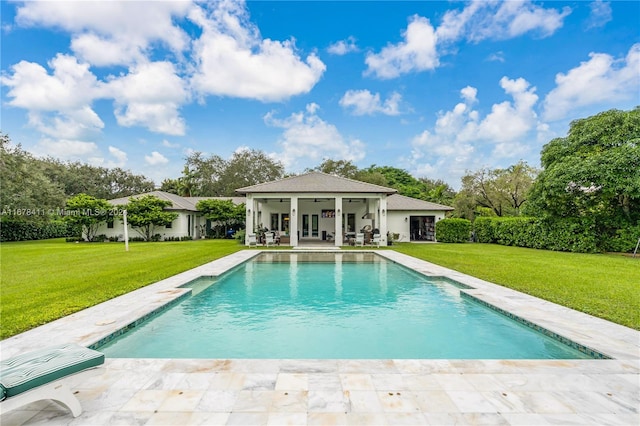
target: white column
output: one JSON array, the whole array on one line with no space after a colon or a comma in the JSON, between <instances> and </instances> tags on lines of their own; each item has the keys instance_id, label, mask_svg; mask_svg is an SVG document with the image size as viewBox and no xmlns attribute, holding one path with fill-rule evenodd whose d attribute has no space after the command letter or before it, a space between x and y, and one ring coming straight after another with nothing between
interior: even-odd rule
<instances>
[{"instance_id":1,"label":"white column","mask_svg":"<svg viewBox=\"0 0 640 426\"><path fill-rule=\"evenodd\" d=\"M291 199L290 224L290 244L294 247L298 245L298 213L299 215L298 196L292 196Z\"/></svg>"},{"instance_id":2,"label":"white column","mask_svg":"<svg viewBox=\"0 0 640 426\"><path fill-rule=\"evenodd\" d=\"M249 241L248 238L249 234L253 234L255 226L254 221L255 208L254 201L252 195L248 194L246 200L245 209L246 207L246 218L245 241L245 245L249 245Z\"/></svg>"},{"instance_id":3,"label":"white column","mask_svg":"<svg viewBox=\"0 0 640 426\"><path fill-rule=\"evenodd\" d=\"M342 232L342 196L335 196L335 234L334 245L338 247L342 245L344 238Z\"/></svg>"},{"instance_id":4,"label":"white column","mask_svg":"<svg viewBox=\"0 0 640 426\"><path fill-rule=\"evenodd\" d=\"M380 213L379 224L379 228L381 236L381 245L386 247L387 243L387 219L388 215L387 206L387 194L382 194L379 201Z\"/></svg>"}]
</instances>

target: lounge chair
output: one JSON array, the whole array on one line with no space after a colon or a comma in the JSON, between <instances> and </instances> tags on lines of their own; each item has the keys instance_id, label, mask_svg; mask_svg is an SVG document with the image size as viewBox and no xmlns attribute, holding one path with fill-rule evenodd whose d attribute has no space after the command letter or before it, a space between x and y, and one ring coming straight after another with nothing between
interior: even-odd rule
<instances>
[{"instance_id":1,"label":"lounge chair","mask_svg":"<svg viewBox=\"0 0 640 426\"><path fill-rule=\"evenodd\" d=\"M257 246L257 242L256 235L254 234L249 234L248 237L248 245L251 246Z\"/></svg>"},{"instance_id":2,"label":"lounge chair","mask_svg":"<svg viewBox=\"0 0 640 426\"><path fill-rule=\"evenodd\" d=\"M265 234L265 246L275 245L275 241L273 233L269 232Z\"/></svg>"},{"instance_id":3,"label":"lounge chair","mask_svg":"<svg viewBox=\"0 0 640 426\"><path fill-rule=\"evenodd\" d=\"M101 371L94 368L104 364L104 354L75 344L63 344L42 349L16 356L0 362L0 411L4 413L36 401L50 399L68 408L75 418L82 414L82 408L78 400L67 386L63 383L63 379L72 375L93 375Z\"/></svg>"},{"instance_id":4,"label":"lounge chair","mask_svg":"<svg viewBox=\"0 0 640 426\"><path fill-rule=\"evenodd\" d=\"M375 246L380 247L381 242L381 238L380 234L374 234L371 243L373 245L377 245Z\"/></svg>"},{"instance_id":5,"label":"lounge chair","mask_svg":"<svg viewBox=\"0 0 640 426\"><path fill-rule=\"evenodd\" d=\"M357 233L355 239L355 246L364 246L364 233Z\"/></svg>"}]
</instances>

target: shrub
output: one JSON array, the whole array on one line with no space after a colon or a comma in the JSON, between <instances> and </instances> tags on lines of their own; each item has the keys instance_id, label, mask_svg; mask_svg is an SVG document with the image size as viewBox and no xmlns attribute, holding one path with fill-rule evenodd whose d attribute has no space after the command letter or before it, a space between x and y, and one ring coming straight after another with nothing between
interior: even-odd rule
<instances>
[{"instance_id":1,"label":"shrub","mask_svg":"<svg viewBox=\"0 0 640 426\"><path fill-rule=\"evenodd\" d=\"M466 219L451 218L449 219L442 219L436 223L436 237L439 242L460 243L468 242L470 239L472 226L470 221Z\"/></svg>"},{"instance_id":2,"label":"shrub","mask_svg":"<svg viewBox=\"0 0 640 426\"><path fill-rule=\"evenodd\" d=\"M637 244L640 237L640 222L635 226L628 225L627 227L617 230L614 237L604 242L605 244L604 248L608 251L619 252L633 252Z\"/></svg>"},{"instance_id":3,"label":"shrub","mask_svg":"<svg viewBox=\"0 0 640 426\"><path fill-rule=\"evenodd\" d=\"M235 232L237 233L234 234L234 238L242 244L244 244L245 240L246 230L242 229Z\"/></svg>"},{"instance_id":4,"label":"shrub","mask_svg":"<svg viewBox=\"0 0 640 426\"><path fill-rule=\"evenodd\" d=\"M474 220L474 232L477 242L560 251L581 252L591 253L598 251L594 221L587 218L554 220L525 217L485 217Z\"/></svg>"},{"instance_id":5,"label":"shrub","mask_svg":"<svg viewBox=\"0 0 640 426\"><path fill-rule=\"evenodd\" d=\"M71 225L62 221L55 221L43 222L16 220L8 219L10 220L3 220L0 225L0 241L14 241L37 240L64 237L79 236L80 232L79 227Z\"/></svg>"}]
</instances>

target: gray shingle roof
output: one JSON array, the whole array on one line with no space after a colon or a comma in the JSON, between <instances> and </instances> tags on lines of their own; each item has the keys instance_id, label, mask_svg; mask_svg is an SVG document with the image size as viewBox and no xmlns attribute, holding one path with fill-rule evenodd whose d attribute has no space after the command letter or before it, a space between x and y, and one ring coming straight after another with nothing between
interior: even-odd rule
<instances>
[{"instance_id":1,"label":"gray shingle roof","mask_svg":"<svg viewBox=\"0 0 640 426\"><path fill-rule=\"evenodd\" d=\"M245 197L184 197L174 194L162 191L151 191L151 192L110 200L109 203L113 205L124 205L128 203L130 198L136 198L148 195L152 195L164 200L170 201L173 204L166 210L176 210L197 211L196 207L197 201L208 199L231 200L237 205L245 202Z\"/></svg>"},{"instance_id":2,"label":"gray shingle roof","mask_svg":"<svg viewBox=\"0 0 640 426\"><path fill-rule=\"evenodd\" d=\"M454 210L454 208L447 206L435 203L413 198L397 194L394 194L387 197L387 210L391 211L396 210L408 210L423 211L427 210L448 211Z\"/></svg>"},{"instance_id":3,"label":"gray shingle roof","mask_svg":"<svg viewBox=\"0 0 640 426\"><path fill-rule=\"evenodd\" d=\"M381 186L336 176L320 172L311 172L305 174L237 189L236 192L243 194L250 193L381 193L392 194L398 191L395 189Z\"/></svg>"}]
</instances>

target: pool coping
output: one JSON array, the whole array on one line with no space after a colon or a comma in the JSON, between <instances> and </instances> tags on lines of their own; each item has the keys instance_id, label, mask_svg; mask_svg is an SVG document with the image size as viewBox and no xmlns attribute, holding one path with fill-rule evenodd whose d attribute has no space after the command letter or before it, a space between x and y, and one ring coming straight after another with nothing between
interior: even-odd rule
<instances>
[{"instance_id":1,"label":"pool coping","mask_svg":"<svg viewBox=\"0 0 640 426\"><path fill-rule=\"evenodd\" d=\"M640 332L445 268L390 250L361 250L372 252L425 275L445 277L471 287L464 291L484 302L506 310L580 344L611 356L612 360L469 360L181 360L107 359L105 376L111 376L131 367L132 371L142 369L151 377L158 374L184 374L209 368L215 372L235 372L242 374L259 371L261 375L278 373L277 377L294 374L311 375L320 372L337 372L344 381L344 375L355 373L375 378L395 374L428 376L437 376L439 382L472 374L477 378L506 373L505 378L520 377L536 392L526 397L532 399L517 414L491 413L499 424L524 421L555 423L576 422L586 424L598 424L604 421L613 424L638 423L640 401ZM263 252L259 250L243 250L233 254L12 337L0 342L0 358L4 359L49 344L72 342L88 346L132 322L187 294L191 289L179 287L201 276L218 276ZM595 389L584 388L590 398L597 396L607 414L593 414L593 401L579 401L563 389L549 390L547 385L539 381L540 372L547 377L574 377L594 383ZM3 414L3 425L6 419L26 419L52 415L51 408L37 406L29 410ZM88 416L124 415L128 408L100 406L100 401L93 401L89 395L84 397L92 401ZM562 399L561 414L549 416L548 409L538 405L537 398ZM446 391L458 406L464 405L467 394L461 394L456 383L451 382L452 390ZM446 418L466 422L477 421L479 417L465 418L470 414L461 408ZM433 412L423 409L421 413L439 423L444 419L435 407ZM233 424L236 418L230 409L223 421L212 424ZM106 386L98 380L87 385L93 392ZM613 394L617 399L614 407L601 401ZM312 413L307 413L304 424L320 417ZM475 396L488 398L489 388ZM66 414L55 410L55 417L65 418ZM414 396L422 392L411 387ZM272 409L267 411L269 418L275 414ZM482 410L473 416L485 417ZM375 416L374 411L360 414ZM571 412L565 412L566 406L571 406ZM107 420L95 424L111 424ZM106 393L119 391L107 388ZM387 394L378 394L381 401ZM347 421L341 417L338 423Z\"/></svg>"}]
</instances>

